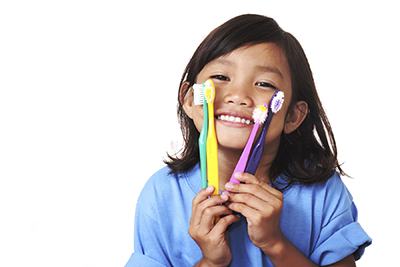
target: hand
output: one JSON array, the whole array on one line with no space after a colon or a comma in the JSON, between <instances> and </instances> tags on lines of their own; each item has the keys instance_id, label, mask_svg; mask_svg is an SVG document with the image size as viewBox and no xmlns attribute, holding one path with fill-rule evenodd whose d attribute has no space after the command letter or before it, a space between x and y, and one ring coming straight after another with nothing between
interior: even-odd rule
<instances>
[{"instance_id":1,"label":"hand","mask_svg":"<svg viewBox=\"0 0 400 267\"><path fill-rule=\"evenodd\" d=\"M283 196L281 192L273 188L268 184L247 173L235 173L235 178L241 182L246 184L227 183L225 186L226 191L221 194L229 196L230 201L227 205L228 208L243 215L247 219L248 225L248 233L250 238L254 245L260 248L267 255L275 253L278 245L281 245L285 238L282 233L280 226L280 220L283 204Z\"/></svg>"},{"instance_id":2,"label":"hand","mask_svg":"<svg viewBox=\"0 0 400 267\"><path fill-rule=\"evenodd\" d=\"M231 262L232 257L228 242L225 237L225 231L230 224L239 220L238 216L233 215L231 211L225 206L220 204L225 203L229 199L227 195L221 195L211 196L214 191L214 186L209 186L199 192L197 196L193 199L192 206L192 214L190 222L189 233L190 235L199 246L203 254L202 264L213 266L226 266ZM221 218L215 225L214 223L216 216L221 216Z\"/></svg>"}]
</instances>

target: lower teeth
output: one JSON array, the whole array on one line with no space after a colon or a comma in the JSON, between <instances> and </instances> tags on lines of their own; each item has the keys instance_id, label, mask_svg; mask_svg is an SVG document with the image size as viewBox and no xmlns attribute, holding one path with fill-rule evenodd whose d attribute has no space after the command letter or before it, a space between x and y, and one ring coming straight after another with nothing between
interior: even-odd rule
<instances>
[{"instance_id":1,"label":"lower teeth","mask_svg":"<svg viewBox=\"0 0 400 267\"><path fill-rule=\"evenodd\" d=\"M247 124L248 125L253 124L250 120L246 120L242 118L242 119L237 117L221 115L222 116L218 116L217 119L225 121L232 122Z\"/></svg>"}]
</instances>

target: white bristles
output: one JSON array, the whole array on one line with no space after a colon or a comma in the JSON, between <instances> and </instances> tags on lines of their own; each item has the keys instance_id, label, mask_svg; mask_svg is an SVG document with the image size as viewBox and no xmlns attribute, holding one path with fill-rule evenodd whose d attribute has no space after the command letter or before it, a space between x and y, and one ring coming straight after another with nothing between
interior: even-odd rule
<instances>
[{"instance_id":1,"label":"white bristles","mask_svg":"<svg viewBox=\"0 0 400 267\"><path fill-rule=\"evenodd\" d=\"M268 113L268 109L266 104L264 103L262 103L262 104L256 107L253 111L253 116L254 122L260 124L264 123L267 117Z\"/></svg>"},{"instance_id":2,"label":"white bristles","mask_svg":"<svg viewBox=\"0 0 400 267\"><path fill-rule=\"evenodd\" d=\"M194 104L197 105L203 105L204 103L204 95L203 84L195 84L193 85L194 97Z\"/></svg>"},{"instance_id":3,"label":"white bristles","mask_svg":"<svg viewBox=\"0 0 400 267\"><path fill-rule=\"evenodd\" d=\"M282 108L284 100L284 93L282 91L278 91L275 95L271 101L270 106L272 112L275 113L276 113Z\"/></svg>"}]
</instances>

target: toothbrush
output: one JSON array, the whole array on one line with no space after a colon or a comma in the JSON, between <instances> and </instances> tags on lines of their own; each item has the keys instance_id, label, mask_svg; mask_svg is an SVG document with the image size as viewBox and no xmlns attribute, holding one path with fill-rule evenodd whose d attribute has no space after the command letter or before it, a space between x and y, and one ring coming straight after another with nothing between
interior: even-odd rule
<instances>
[{"instance_id":1,"label":"toothbrush","mask_svg":"<svg viewBox=\"0 0 400 267\"><path fill-rule=\"evenodd\" d=\"M208 184L214 186L215 189L212 195L219 195L219 181L218 158L218 147L216 135L215 131L214 118L214 106L213 108L215 97L215 88L213 82L209 78L204 84L204 94L208 107L208 133L206 145L207 169Z\"/></svg>"},{"instance_id":2,"label":"toothbrush","mask_svg":"<svg viewBox=\"0 0 400 267\"><path fill-rule=\"evenodd\" d=\"M266 135L273 116L276 113L282 108L284 100L284 93L281 91L277 91L273 96L270 101L268 116L266 121L263 126L262 131L260 136L256 142L250 156L245 172L254 175L261 159L263 151Z\"/></svg>"},{"instance_id":3,"label":"toothbrush","mask_svg":"<svg viewBox=\"0 0 400 267\"><path fill-rule=\"evenodd\" d=\"M203 105L203 124L199 139L198 141L199 145L200 161L201 175L202 187L203 189L207 187L207 162L206 147L208 127L208 110L205 98L204 91L204 84L193 84L194 98L194 105Z\"/></svg>"},{"instance_id":4,"label":"toothbrush","mask_svg":"<svg viewBox=\"0 0 400 267\"><path fill-rule=\"evenodd\" d=\"M268 114L268 111L267 104L263 103L262 104L256 107L253 111L253 118L255 122L255 123L248 139L246 145L236 166L233 172L231 177L230 182L236 183L240 183L241 182L234 178L234 174L237 172L244 172L249 157L250 151L252 146L258 129L260 125L260 124L264 123Z\"/></svg>"}]
</instances>

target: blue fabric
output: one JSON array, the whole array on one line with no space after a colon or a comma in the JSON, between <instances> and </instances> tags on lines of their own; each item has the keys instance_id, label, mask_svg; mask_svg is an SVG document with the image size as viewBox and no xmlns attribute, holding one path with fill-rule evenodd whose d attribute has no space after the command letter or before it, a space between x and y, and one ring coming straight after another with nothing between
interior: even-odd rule
<instances>
[{"instance_id":1,"label":"blue fabric","mask_svg":"<svg viewBox=\"0 0 400 267\"><path fill-rule=\"evenodd\" d=\"M371 244L371 238L366 234L357 221L357 210L351 195L337 174L336 174L326 182L315 184L310 186L294 185L283 191L284 197L284 203L281 218L281 228L283 233L302 253L319 266L329 265L339 261L352 253L358 260L364 252L365 247ZM200 169L197 165L193 170L181 175L168 175L169 169L165 167L153 175L148 181L142 191L137 203L135 218L134 252L125 267L141 266L150 266L154 267L163 266L193 266L202 258L202 252L188 233L191 212L192 200L201 189ZM230 241L233 258L230 266L273 266L270 260L260 249L253 245L248 235L246 219L242 216L240 221L233 224L230 228ZM279 176L278 181L284 183L283 179Z\"/></svg>"}]
</instances>

